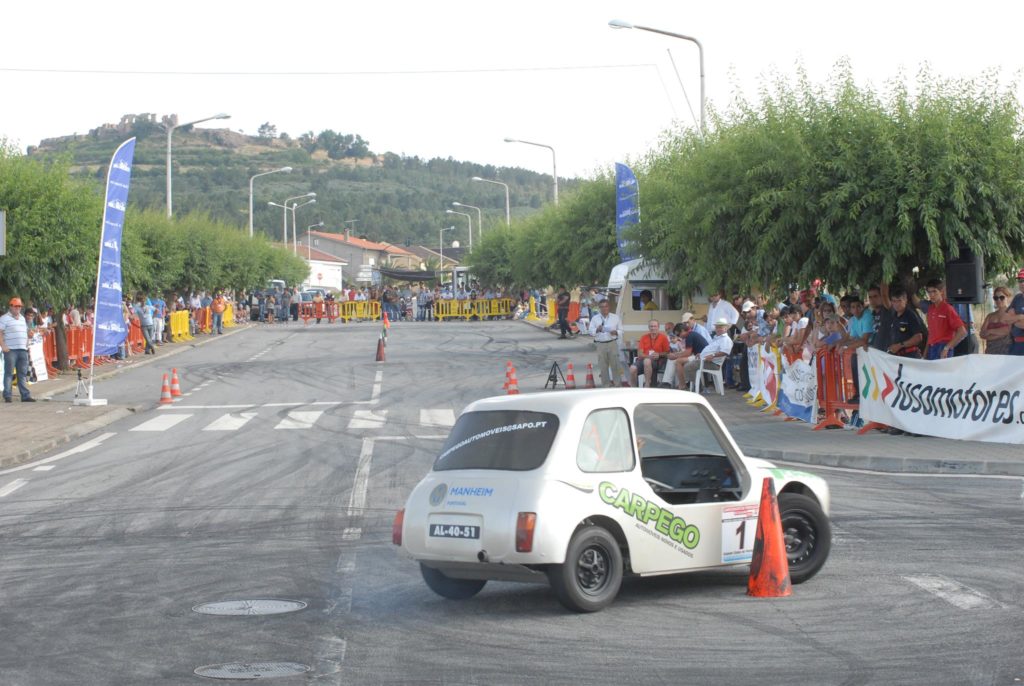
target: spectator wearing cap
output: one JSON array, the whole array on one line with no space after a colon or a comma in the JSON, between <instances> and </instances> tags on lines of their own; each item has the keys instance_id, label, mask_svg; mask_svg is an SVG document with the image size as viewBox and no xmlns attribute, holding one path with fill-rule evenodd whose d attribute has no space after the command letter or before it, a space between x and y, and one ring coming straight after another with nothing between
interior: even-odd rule
<instances>
[{"instance_id":1,"label":"spectator wearing cap","mask_svg":"<svg viewBox=\"0 0 1024 686\"><path fill-rule=\"evenodd\" d=\"M694 383L699 368L702 360L705 369L716 370L726 363L733 347L733 343L727 332L731 325L727 319L721 318L715 321L715 334L711 343L702 350L699 355L694 357L683 366L683 381L688 384Z\"/></svg>"},{"instance_id":2,"label":"spectator wearing cap","mask_svg":"<svg viewBox=\"0 0 1024 686\"><path fill-rule=\"evenodd\" d=\"M669 338L660 329L660 324L657 320L653 319L648 322L648 333L640 338L637 343L638 353L636 360L630 367L630 382L633 387L637 386L639 373L643 373L645 377L645 385L650 388L655 386L655 376L664 370L670 350Z\"/></svg>"},{"instance_id":3,"label":"spectator wearing cap","mask_svg":"<svg viewBox=\"0 0 1024 686\"><path fill-rule=\"evenodd\" d=\"M928 331L928 343L926 355L926 359L931 360L945 359L954 355L954 349L967 335L966 326L956 311L945 299L945 293L944 282L939 279L932 279L925 284L929 302L926 307Z\"/></svg>"},{"instance_id":4,"label":"spectator wearing cap","mask_svg":"<svg viewBox=\"0 0 1024 686\"><path fill-rule=\"evenodd\" d=\"M800 289L798 284L794 283L790 283L787 287L787 292L788 294L785 300L777 304L777 308L780 312L785 308L791 308L799 304L799 295Z\"/></svg>"},{"instance_id":5,"label":"spectator wearing cap","mask_svg":"<svg viewBox=\"0 0 1024 686\"><path fill-rule=\"evenodd\" d=\"M747 356L748 349L755 347L760 341L759 322L763 320L756 304L752 300L748 299L740 303L741 319L735 333L732 360L733 367L739 370L739 381L735 388L741 392L746 392L750 390L751 386Z\"/></svg>"},{"instance_id":6,"label":"spectator wearing cap","mask_svg":"<svg viewBox=\"0 0 1024 686\"><path fill-rule=\"evenodd\" d=\"M673 361L674 372L671 376L673 382L685 378L684 372L686 364L697 357L709 344L702 334L697 332L696 325L700 323L691 313L687 312L683 315L681 323L676 326L680 330L677 335L682 341L682 349L681 354L676 355ZM665 377L669 376L667 371Z\"/></svg>"},{"instance_id":7,"label":"spectator wearing cap","mask_svg":"<svg viewBox=\"0 0 1024 686\"><path fill-rule=\"evenodd\" d=\"M890 291L887 284L882 284L880 293L883 306L889 310L889 330L885 336L888 343L887 351L891 354L918 359L922 357L921 352L927 333L924 325L916 311L910 306L907 292L901 287L896 287Z\"/></svg>"},{"instance_id":8,"label":"spectator wearing cap","mask_svg":"<svg viewBox=\"0 0 1024 686\"><path fill-rule=\"evenodd\" d=\"M22 402L35 402L30 393L27 384L29 369L28 344L28 328L26 320L21 314L23 304L20 298L15 297L10 300L8 312L0 317L0 349L3 353L4 366L3 387L4 403L12 403L12 386L13 376L16 370L18 387Z\"/></svg>"},{"instance_id":9,"label":"spectator wearing cap","mask_svg":"<svg viewBox=\"0 0 1024 686\"><path fill-rule=\"evenodd\" d=\"M1011 340L1009 354L1019 356L1024 355L1024 267L1017 273L1018 291L1012 299L1003 320L1011 324L1010 336Z\"/></svg>"}]
</instances>

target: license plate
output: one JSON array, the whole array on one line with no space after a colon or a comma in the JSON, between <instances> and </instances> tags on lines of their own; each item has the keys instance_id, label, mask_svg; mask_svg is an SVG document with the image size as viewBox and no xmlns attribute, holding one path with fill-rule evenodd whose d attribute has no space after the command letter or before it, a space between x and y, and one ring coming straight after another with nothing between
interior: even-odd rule
<instances>
[{"instance_id":1,"label":"license plate","mask_svg":"<svg viewBox=\"0 0 1024 686\"><path fill-rule=\"evenodd\" d=\"M431 537L444 537L453 538L476 539L480 539L480 527L476 526L462 525L449 525L435 524L430 526L429 533Z\"/></svg>"}]
</instances>

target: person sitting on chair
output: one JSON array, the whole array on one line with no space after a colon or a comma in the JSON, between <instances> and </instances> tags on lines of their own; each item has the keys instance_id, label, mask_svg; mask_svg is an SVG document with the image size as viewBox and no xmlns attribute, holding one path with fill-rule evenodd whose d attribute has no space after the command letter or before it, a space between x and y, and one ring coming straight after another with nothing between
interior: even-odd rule
<instances>
[{"instance_id":1,"label":"person sitting on chair","mask_svg":"<svg viewBox=\"0 0 1024 686\"><path fill-rule=\"evenodd\" d=\"M697 372L703 360L704 370L714 371L720 369L731 353L733 345L731 338L727 334L730 324L727 319L721 318L715 321L715 335L712 339L712 342L701 351L699 357L692 358L683 368L683 374L684 382L690 384L695 383Z\"/></svg>"},{"instance_id":2,"label":"person sitting on chair","mask_svg":"<svg viewBox=\"0 0 1024 686\"><path fill-rule=\"evenodd\" d=\"M655 386L655 376L664 370L670 348L670 344L667 336L661 332L659 321L651 319L648 324L648 334L641 337L638 342L638 354L636 359L630 367L630 382L633 387L637 386L639 373L643 373L645 377L645 385L650 388Z\"/></svg>"}]
</instances>

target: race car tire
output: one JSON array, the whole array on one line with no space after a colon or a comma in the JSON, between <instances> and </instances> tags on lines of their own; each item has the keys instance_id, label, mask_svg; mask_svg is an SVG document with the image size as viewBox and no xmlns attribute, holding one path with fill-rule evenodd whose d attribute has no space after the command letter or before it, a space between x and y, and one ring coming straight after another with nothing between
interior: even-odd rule
<instances>
[{"instance_id":1,"label":"race car tire","mask_svg":"<svg viewBox=\"0 0 1024 686\"><path fill-rule=\"evenodd\" d=\"M453 600L464 600L474 596L486 585L486 580L458 579L450 577L438 570L421 563L420 567L423 578L429 588L442 597Z\"/></svg>"},{"instance_id":2,"label":"race car tire","mask_svg":"<svg viewBox=\"0 0 1024 686\"><path fill-rule=\"evenodd\" d=\"M568 609L578 612L593 612L601 610L613 602L621 586L623 575L623 557L618 542L606 529L598 526L586 526L575 533L568 544L565 564L553 565L548 569L548 576L552 587L560 603Z\"/></svg>"},{"instance_id":3,"label":"race car tire","mask_svg":"<svg viewBox=\"0 0 1024 686\"><path fill-rule=\"evenodd\" d=\"M816 501L806 496L794 493L783 493L778 497L779 507L789 563L790 578L793 584L799 584L813 577L823 566L829 555L832 537L830 521Z\"/></svg>"}]
</instances>

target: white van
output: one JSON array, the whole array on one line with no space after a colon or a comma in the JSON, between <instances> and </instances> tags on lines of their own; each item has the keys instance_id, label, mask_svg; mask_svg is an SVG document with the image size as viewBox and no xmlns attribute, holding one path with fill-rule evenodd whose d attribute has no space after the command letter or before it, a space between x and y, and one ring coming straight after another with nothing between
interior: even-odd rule
<instances>
[{"instance_id":1,"label":"white van","mask_svg":"<svg viewBox=\"0 0 1024 686\"><path fill-rule=\"evenodd\" d=\"M623 323L624 335L620 346L627 349L635 348L637 340L647 332L648 321L656 318L663 326L666 322L679 323L684 312L691 312L698 318L706 315L709 304L706 294L699 294L685 299L671 296L668 291L668 278L656 267L639 258L618 264L612 269L607 286L612 311L619 315ZM644 309L643 296L645 292L650 293L653 309Z\"/></svg>"}]
</instances>

